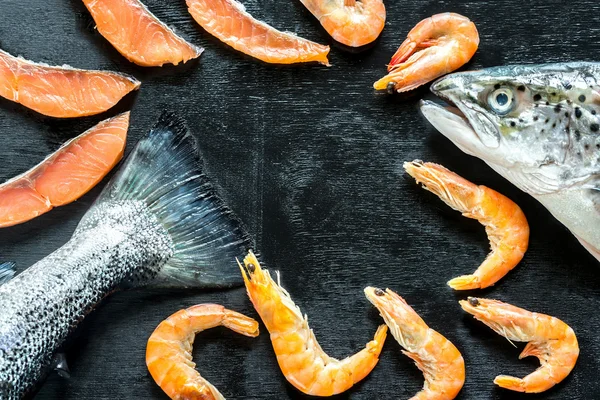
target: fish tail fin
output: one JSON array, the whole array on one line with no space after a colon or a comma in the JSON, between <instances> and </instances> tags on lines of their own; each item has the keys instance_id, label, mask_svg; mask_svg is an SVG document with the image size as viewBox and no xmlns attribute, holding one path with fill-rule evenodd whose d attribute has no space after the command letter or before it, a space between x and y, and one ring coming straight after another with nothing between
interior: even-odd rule
<instances>
[{"instance_id":1,"label":"fish tail fin","mask_svg":"<svg viewBox=\"0 0 600 400\"><path fill-rule=\"evenodd\" d=\"M15 263L13 262L6 262L4 263L0 263L0 285L1 285L7 282L14 277L15 273Z\"/></svg>"},{"instance_id":2,"label":"fish tail fin","mask_svg":"<svg viewBox=\"0 0 600 400\"><path fill-rule=\"evenodd\" d=\"M148 135L139 142L125 163L101 195L98 201L144 201L151 213L169 234L173 243L173 254L149 284L153 286L170 287L229 287L244 284L235 261L237 257L241 257L252 247L252 241L240 221L220 198L215 188L205 174L203 164L196 141L189 131L184 121L173 113L163 113Z\"/></svg>"}]
</instances>

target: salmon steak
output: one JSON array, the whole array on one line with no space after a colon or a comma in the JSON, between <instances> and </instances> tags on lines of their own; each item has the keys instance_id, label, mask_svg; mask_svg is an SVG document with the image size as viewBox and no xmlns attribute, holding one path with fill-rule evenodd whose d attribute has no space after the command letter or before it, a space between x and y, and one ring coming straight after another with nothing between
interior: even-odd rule
<instances>
[{"instance_id":1,"label":"salmon steak","mask_svg":"<svg viewBox=\"0 0 600 400\"><path fill-rule=\"evenodd\" d=\"M23 223L49 211L54 207L65 205L78 199L90 190L105 177L108 173L122 158L126 142L130 113L126 112L115 117L104 121L75 138L69 141L39 164L28 171L0 185L0 228L7 227Z\"/></svg>"},{"instance_id":2,"label":"salmon steak","mask_svg":"<svg viewBox=\"0 0 600 400\"><path fill-rule=\"evenodd\" d=\"M73 118L93 115L101 113L111 108L130 92L138 89L141 83L133 77L123 74L111 72L76 69L68 66L56 67L35 63L22 58L13 56L4 51L0 50L0 96L20 104L46 116L61 118Z\"/></svg>"},{"instance_id":3,"label":"salmon steak","mask_svg":"<svg viewBox=\"0 0 600 400\"><path fill-rule=\"evenodd\" d=\"M287 32L282 32L254 18L247 12L242 4L234 0L186 0L190 14L206 31L228 45L241 52L268 63L285 64L308 62L318 62L325 65L329 65L327 57L330 50L329 46L321 45Z\"/></svg>"},{"instance_id":4,"label":"salmon steak","mask_svg":"<svg viewBox=\"0 0 600 400\"><path fill-rule=\"evenodd\" d=\"M138 65L148 67L159 67L165 64L172 64L177 65L199 57L203 51L203 49L187 42L157 18L138 0L82 0L91 14L101 35L107 40L128 60Z\"/></svg>"}]
</instances>

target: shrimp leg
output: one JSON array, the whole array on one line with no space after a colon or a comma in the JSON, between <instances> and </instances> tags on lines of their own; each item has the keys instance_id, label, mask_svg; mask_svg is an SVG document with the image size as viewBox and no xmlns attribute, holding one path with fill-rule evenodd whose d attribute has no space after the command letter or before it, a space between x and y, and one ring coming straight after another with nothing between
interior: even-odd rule
<instances>
[{"instance_id":1,"label":"shrimp leg","mask_svg":"<svg viewBox=\"0 0 600 400\"><path fill-rule=\"evenodd\" d=\"M534 356L540 359L541 365L537 370L523 378L501 375L495 378L494 383L501 387L514 391L530 393L538 393L549 389L566 378L575 366L579 353L578 341L572 328L557 318L532 312L495 300L469 297L467 301L459 301L461 307L480 321L487 325L496 332L511 341L529 342L518 358Z\"/></svg>"},{"instance_id":2,"label":"shrimp leg","mask_svg":"<svg viewBox=\"0 0 600 400\"><path fill-rule=\"evenodd\" d=\"M406 39L393 56L388 67L388 75L375 82L374 88L378 90L387 90L391 92L402 92L411 90L459 68L470 60L478 48L479 36L474 23L464 16L453 13L443 13L434 15L419 22L409 33Z\"/></svg>"},{"instance_id":3,"label":"shrimp leg","mask_svg":"<svg viewBox=\"0 0 600 400\"><path fill-rule=\"evenodd\" d=\"M454 289L459 290L486 288L496 283L519 263L528 247L529 235L529 226L525 216L522 211L514 202L497 192L484 186L478 186L437 164L414 161L403 164L405 169L418 182L422 183L425 189L435 194L448 205L454 209L461 212L465 217L476 219L486 227L486 232L490 241L492 251L475 272L471 275L460 276L449 281L448 285Z\"/></svg>"},{"instance_id":4,"label":"shrimp leg","mask_svg":"<svg viewBox=\"0 0 600 400\"><path fill-rule=\"evenodd\" d=\"M328 356L321 348L313 332L309 327L307 319L291 299L287 291L271 278L269 271L262 269L254 254L250 252L244 260L244 265L239 264L250 299L270 334L272 343L280 367L287 380L303 393L316 396L329 396L346 391L356 383L366 377L376 365L387 334L387 326L383 325L379 327L373 340L361 351L340 361Z\"/></svg>"},{"instance_id":5,"label":"shrimp leg","mask_svg":"<svg viewBox=\"0 0 600 400\"><path fill-rule=\"evenodd\" d=\"M415 361L418 368L424 373L425 381L424 388L410 400L424 400L428 399L445 400L452 400L458 395L465 381L465 367L463 357L456 347L446 338L428 326L421 318L406 302L402 297L389 289L383 290L367 286L364 291L367 298L380 312L395 339L405 349L403 353Z\"/></svg>"},{"instance_id":6,"label":"shrimp leg","mask_svg":"<svg viewBox=\"0 0 600 400\"><path fill-rule=\"evenodd\" d=\"M215 304L200 304L175 313L158 325L148 341L146 353L146 363L149 371L155 381L172 400L202 399L209 400L217 399L224 400L220 392L196 371L195 364L192 360L192 348L196 333L218 326L224 326L245 336L256 337L259 333L258 323L253 319Z\"/></svg>"}]
</instances>

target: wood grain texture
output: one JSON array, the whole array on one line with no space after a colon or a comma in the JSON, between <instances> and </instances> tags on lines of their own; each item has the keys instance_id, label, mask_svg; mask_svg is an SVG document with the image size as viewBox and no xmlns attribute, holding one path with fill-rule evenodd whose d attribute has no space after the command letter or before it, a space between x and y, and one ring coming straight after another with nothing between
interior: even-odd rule
<instances>
[{"instance_id":1,"label":"wood grain texture","mask_svg":"<svg viewBox=\"0 0 600 400\"><path fill-rule=\"evenodd\" d=\"M332 356L344 357L362 348L382 321L361 292L366 285L387 286L400 293L431 326L446 335L463 353L467 367L467 382L458 399L590 399L600 397L600 277L598 264L540 204L505 181L477 159L464 155L422 118L418 111L418 99L431 97L426 87L402 97L373 92L371 84L385 73L385 64L415 23L437 12L452 11L466 15L478 25L482 45L468 68L518 63L600 60L600 4L587 0L573 4L561 0L503 1L387 1L388 22L376 46L360 54L349 54L334 46L330 60L333 66L271 66L243 56L203 32L187 13L184 1L144 0L150 10L190 41L207 49L199 59L180 67L144 69L127 62L94 29L93 21L79 0L2 0L0 7L0 48L39 61L131 73L144 82L139 93L131 94L109 113L92 118L64 121L43 117L11 102L0 99L0 181L31 168L63 142L108 116L132 108L129 149L152 125L163 109L176 110L186 118L199 140L209 173L217 180L226 199L251 231L268 266L281 271L283 284L308 317L323 348ZM474 182L492 187L519 203L531 224L530 248L520 265L495 287L477 293L561 318L573 327L580 341L581 357L569 379L544 395L522 396L493 387L493 377L504 372L522 376L536 369L536 359L518 361L520 350L462 312L457 302L468 294L454 292L444 284L450 278L473 271L489 252L484 230L477 222L465 219L416 185L402 172L402 162L416 158L440 163ZM243 288L223 292L133 291L113 295L83 322L66 351L73 375L68 381L51 374L35 399L167 399L147 373L144 361L146 340L159 322L177 310L202 302L214 302L257 318ZM253 340L219 328L198 336L193 354L200 372L230 399L306 399L282 378L263 325L261 336ZM103 183L74 204L56 209L32 222L0 231L0 259L16 261L21 271L65 243L101 189ZM422 387L423 377L390 337L384 348L380 363L366 380L336 399L407 399ZM332 41L298 0L273 1L245 0L249 12L274 26L327 45Z\"/></svg>"}]
</instances>

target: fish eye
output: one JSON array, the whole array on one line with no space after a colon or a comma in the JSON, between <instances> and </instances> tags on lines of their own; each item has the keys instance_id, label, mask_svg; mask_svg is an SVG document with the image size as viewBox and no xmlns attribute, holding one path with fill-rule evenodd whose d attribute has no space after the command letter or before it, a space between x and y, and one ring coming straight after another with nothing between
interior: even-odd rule
<instances>
[{"instance_id":1,"label":"fish eye","mask_svg":"<svg viewBox=\"0 0 600 400\"><path fill-rule=\"evenodd\" d=\"M514 101L514 97L513 93L510 89L506 88L499 88L491 93L488 97L488 103L493 110L497 113L502 115L507 113L512 110Z\"/></svg>"}]
</instances>

